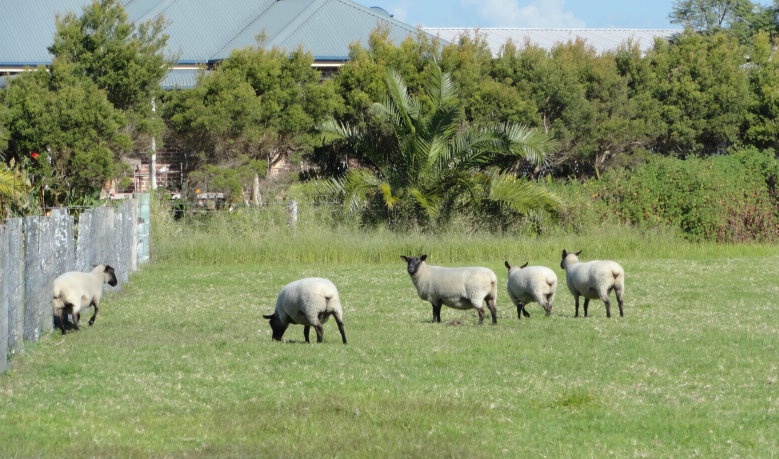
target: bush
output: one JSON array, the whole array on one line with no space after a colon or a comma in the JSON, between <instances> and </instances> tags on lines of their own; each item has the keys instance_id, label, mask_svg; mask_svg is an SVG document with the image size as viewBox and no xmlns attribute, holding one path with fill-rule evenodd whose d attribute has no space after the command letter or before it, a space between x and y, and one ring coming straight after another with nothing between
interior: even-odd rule
<instances>
[{"instance_id":1,"label":"bush","mask_svg":"<svg viewBox=\"0 0 779 459\"><path fill-rule=\"evenodd\" d=\"M777 197L777 179L779 163L772 152L761 152L751 148L726 155L704 159L692 158L685 160L656 156L632 170L612 171L595 185L595 195L624 221L644 229L665 225L679 229L685 237L693 241L741 242L756 241L771 241L779 239L779 201Z\"/></svg>"}]
</instances>

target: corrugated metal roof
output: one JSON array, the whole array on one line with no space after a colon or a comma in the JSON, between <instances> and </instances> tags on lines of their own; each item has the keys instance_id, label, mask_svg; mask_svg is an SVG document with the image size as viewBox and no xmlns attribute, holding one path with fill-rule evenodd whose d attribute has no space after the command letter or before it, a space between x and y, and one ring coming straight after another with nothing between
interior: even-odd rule
<instances>
[{"instance_id":1,"label":"corrugated metal roof","mask_svg":"<svg viewBox=\"0 0 779 459\"><path fill-rule=\"evenodd\" d=\"M463 35L472 37L477 33L485 38L492 53L497 56L503 46L510 40L515 46L522 47L528 42L549 50L558 44L572 42L578 38L583 40L599 53L615 50L629 41L638 46L642 52L648 51L653 45L656 38L668 38L683 31L679 29L548 29L526 28L424 28L425 31L446 41L456 43Z\"/></svg>"},{"instance_id":2,"label":"corrugated metal roof","mask_svg":"<svg viewBox=\"0 0 779 459\"><path fill-rule=\"evenodd\" d=\"M348 0L122 0L129 20L137 24L162 14L168 22L165 33L169 35L167 54L180 64L207 63L226 58L231 50L256 45L256 36L264 31L266 38L265 46L276 46L291 51L300 46L312 53L316 60L347 60L350 44L356 41L367 42L368 35L380 24L388 26L391 39L399 41L417 33L417 28L396 20L376 9L362 6ZM90 0L3 0L0 18L0 67L50 64L51 57L46 48L52 44L55 31L55 15L69 13L80 15Z\"/></svg>"}]
</instances>

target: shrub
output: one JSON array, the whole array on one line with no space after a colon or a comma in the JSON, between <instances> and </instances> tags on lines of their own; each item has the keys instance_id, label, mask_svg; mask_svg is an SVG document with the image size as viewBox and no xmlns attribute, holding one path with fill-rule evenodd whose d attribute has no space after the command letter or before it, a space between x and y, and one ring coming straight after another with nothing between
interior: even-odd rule
<instances>
[{"instance_id":1,"label":"shrub","mask_svg":"<svg viewBox=\"0 0 779 459\"><path fill-rule=\"evenodd\" d=\"M677 228L689 239L695 241L705 240L723 242L772 241L779 238L779 216L776 181L779 163L772 152L761 152L754 149L744 149L731 154L703 159L697 158L681 159L656 156L632 170L613 171L596 184L595 194L624 221L643 228L667 225Z\"/></svg>"}]
</instances>

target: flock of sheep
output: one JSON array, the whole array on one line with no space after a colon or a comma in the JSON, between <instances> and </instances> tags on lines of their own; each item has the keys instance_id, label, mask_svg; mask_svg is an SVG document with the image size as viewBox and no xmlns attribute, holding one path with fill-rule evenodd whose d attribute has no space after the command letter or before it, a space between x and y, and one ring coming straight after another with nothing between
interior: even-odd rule
<instances>
[{"instance_id":1,"label":"flock of sheep","mask_svg":"<svg viewBox=\"0 0 779 459\"><path fill-rule=\"evenodd\" d=\"M434 322L441 322L440 312L443 305L458 309L476 309L481 324L484 318L484 303L489 310L494 325L497 321L495 302L497 295L497 277L493 271L484 267L443 267L426 264L427 255L416 256L400 256L407 263L407 271L421 299L431 302ZM323 325L332 315L338 326L343 344L347 343L343 320L343 310L336 286L328 279L311 277L294 281L283 287L277 299L274 313L262 316L270 322L273 340L280 341L290 324L304 324L304 338L308 343L310 328L314 326L318 343L323 341ZM609 296L612 290L616 293L620 316L623 316L624 270L616 261L598 261L580 262L578 256L581 252L570 253L563 249L560 267L566 272L566 283L575 300L575 317L579 315L579 298L584 297L584 316L588 315L589 299L599 299L605 303L607 317L611 317ZM104 282L114 287L117 283L113 267L98 264L90 273L68 272L56 278L53 284L53 309L56 326L65 334L67 313L72 315L74 328L78 329L80 310L93 306L95 311L88 325L95 322ZM518 318L530 316L524 305L536 301L550 316L557 286L557 276L550 268L542 266L511 266L507 260L504 264L508 270L507 292L517 310Z\"/></svg>"}]
</instances>

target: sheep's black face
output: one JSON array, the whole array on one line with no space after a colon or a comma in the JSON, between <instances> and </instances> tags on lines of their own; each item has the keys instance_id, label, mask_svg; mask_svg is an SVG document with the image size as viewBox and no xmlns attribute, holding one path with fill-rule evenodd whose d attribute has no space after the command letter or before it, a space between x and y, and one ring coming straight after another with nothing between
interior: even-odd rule
<instances>
[{"instance_id":1,"label":"sheep's black face","mask_svg":"<svg viewBox=\"0 0 779 459\"><path fill-rule=\"evenodd\" d=\"M412 257L400 256L407 264L407 271L411 276L415 275L418 270L421 263L426 260L426 255L422 255L418 257Z\"/></svg>"},{"instance_id":2,"label":"sheep's black face","mask_svg":"<svg viewBox=\"0 0 779 459\"><path fill-rule=\"evenodd\" d=\"M106 281L110 286L115 287L118 283L118 281L115 275L115 270L110 265L106 265L104 271L107 281Z\"/></svg>"},{"instance_id":3,"label":"sheep's black face","mask_svg":"<svg viewBox=\"0 0 779 459\"><path fill-rule=\"evenodd\" d=\"M269 323L272 329L272 339L280 342L288 326L288 324L283 323L279 318L275 313L271 315L264 315L263 318L269 319Z\"/></svg>"}]
</instances>

